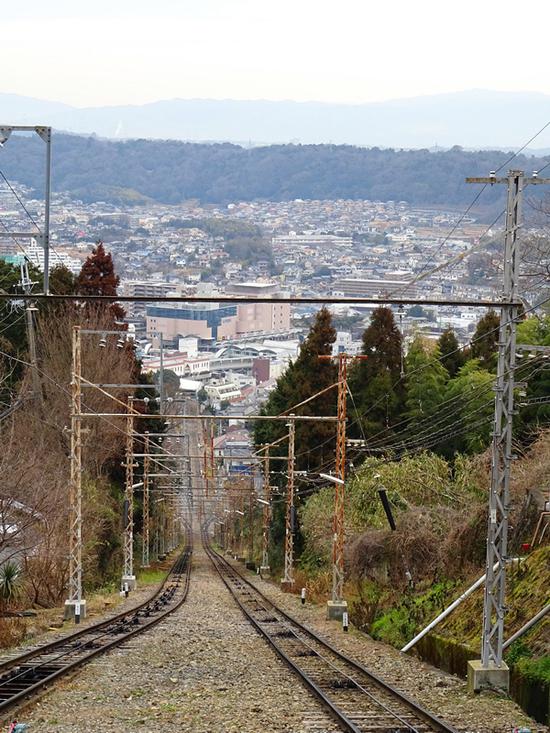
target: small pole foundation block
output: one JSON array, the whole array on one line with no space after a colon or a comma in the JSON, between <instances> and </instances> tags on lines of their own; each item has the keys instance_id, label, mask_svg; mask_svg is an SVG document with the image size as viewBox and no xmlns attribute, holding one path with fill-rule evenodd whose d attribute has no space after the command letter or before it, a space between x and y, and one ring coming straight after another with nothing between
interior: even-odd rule
<instances>
[{"instance_id":1,"label":"small pole foundation block","mask_svg":"<svg viewBox=\"0 0 550 733\"><path fill-rule=\"evenodd\" d=\"M260 566L260 574L264 579L269 578L270 578L271 575L270 566L266 565L268 566Z\"/></svg>"},{"instance_id":2,"label":"small pole foundation block","mask_svg":"<svg viewBox=\"0 0 550 733\"><path fill-rule=\"evenodd\" d=\"M342 621L343 615L348 609L348 605L346 601L335 601L329 600L327 603L327 619L331 620L335 620Z\"/></svg>"},{"instance_id":3,"label":"small pole foundation block","mask_svg":"<svg viewBox=\"0 0 550 733\"><path fill-rule=\"evenodd\" d=\"M499 668L493 664L487 666L483 666L481 660L470 660L468 663L467 673L468 677L468 692L478 692L486 688L499 689L508 693L509 690L509 667L503 662Z\"/></svg>"},{"instance_id":4,"label":"small pole foundation block","mask_svg":"<svg viewBox=\"0 0 550 733\"><path fill-rule=\"evenodd\" d=\"M132 575L130 576L122 576L121 581L121 586L122 590L133 591L137 588L136 575Z\"/></svg>"},{"instance_id":5,"label":"small pole foundation block","mask_svg":"<svg viewBox=\"0 0 550 733\"><path fill-rule=\"evenodd\" d=\"M70 600L65 600L64 613L64 619L78 622L86 618L86 600L81 599L79 602Z\"/></svg>"}]
</instances>

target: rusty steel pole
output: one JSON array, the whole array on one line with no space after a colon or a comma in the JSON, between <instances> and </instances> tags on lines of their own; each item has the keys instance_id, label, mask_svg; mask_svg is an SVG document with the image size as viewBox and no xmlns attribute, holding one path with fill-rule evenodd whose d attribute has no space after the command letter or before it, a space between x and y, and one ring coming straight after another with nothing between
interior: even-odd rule
<instances>
[{"instance_id":1,"label":"rusty steel pole","mask_svg":"<svg viewBox=\"0 0 550 733\"><path fill-rule=\"evenodd\" d=\"M345 484L335 483L335 490L333 528L334 535L333 546L333 568L332 601L343 601L344 567L344 550L345 528L344 514L345 506ZM338 373L338 389L337 412L338 417L336 443L336 475L341 481L345 481L346 447L347 392L347 366L348 354L339 354Z\"/></svg>"},{"instance_id":2,"label":"rusty steel pole","mask_svg":"<svg viewBox=\"0 0 550 733\"><path fill-rule=\"evenodd\" d=\"M284 577L282 581L283 587L290 590L294 582L293 576L295 513L294 497L295 439L295 424L294 415L290 414L288 423L289 431L288 436L289 440L288 455L288 467L285 526L285 544L284 567Z\"/></svg>"},{"instance_id":3,"label":"rusty steel pole","mask_svg":"<svg viewBox=\"0 0 550 733\"><path fill-rule=\"evenodd\" d=\"M345 489L346 447L347 403L348 384L347 379L347 371L348 361L367 359L366 355L353 356L344 352L337 355L338 363L337 406L337 420L335 466L336 478L340 480L334 486L335 493L334 502L332 562L333 569L331 601L339 607L331 611L338 617L339 612L338 608L345 605L343 589L345 572L344 563L345 528ZM334 358L330 355L320 355L318 360L329 361Z\"/></svg>"}]
</instances>

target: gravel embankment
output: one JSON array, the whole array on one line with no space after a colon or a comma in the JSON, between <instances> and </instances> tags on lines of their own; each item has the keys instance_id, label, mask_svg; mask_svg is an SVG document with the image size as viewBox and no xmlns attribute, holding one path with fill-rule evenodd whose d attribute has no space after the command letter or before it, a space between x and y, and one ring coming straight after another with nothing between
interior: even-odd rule
<instances>
[{"instance_id":1,"label":"gravel embankment","mask_svg":"<svg viewBox=\"0 0 550 733\"><path fill-rule=\"evenodd\" d=\"M29 723L31 733L105 733L127 731L177 733L330 733L335 727L316 702L253 629L230 597L200 546L196 546L188 600L180 609L150 632L129 641L125 646L93 661L76 676L20 712L19 720Z\"/></svg>"},{"instance_id":2,"label":"gravel embankment","mask_svg":"<svg viewBox=\"0 0 550 733\"><path fill-rule=\"evenodd\" d=\"M373 640L365 634L352 628L346 635L338 622L326 620L325 606L307 603L302 607L299 596L282 592L274 582L268 582L247 571L246 577L277 605L300 621L308 625L338 648L359 661L387 682L399 689L464 733L509 733L516 727L526 726L534 733L548 733L549 728L532 720L511 700L495 693L485 692L479 695L468 694L465 680L446 673L413 657L402 654L391 646ZM242 565L232 561L234 566L242 572Z\"/></svg>"}]
</instances>

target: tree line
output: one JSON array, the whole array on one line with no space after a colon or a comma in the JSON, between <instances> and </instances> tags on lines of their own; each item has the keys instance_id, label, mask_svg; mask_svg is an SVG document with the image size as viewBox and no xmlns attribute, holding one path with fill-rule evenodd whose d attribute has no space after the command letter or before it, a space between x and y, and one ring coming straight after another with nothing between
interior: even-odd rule
<instances>
[{"instance_id":1,"label":"tree line","mask_svg":"<svg viewBox=\"0 0 550 733\"><path fill-rule=\"evenodd\" d=\"M193 198L205 203L224 203L240 200L340 199L403 200L417 206L462 206L472 200L472 189L464 180L467 175L485 175L505 163L509 155L501 151L466 151L458 146L446 151L380 149L340 145L275 145L245 149L235 144L205 144L147 140L112 141L74 135L56 134L54 140L53 181L54 190L65 191L84 202L105 201L117 204L142 204L150 200L173 205ZM43 185L39 139L14 137L0 153L2 169L9 178L38 190ZM544 160L519 154L514 161L514 167L530 170L541 168ZM493 211L502 194L495 187L484 192L482 203L488 214Z\"/></svg>"}]
</instances>

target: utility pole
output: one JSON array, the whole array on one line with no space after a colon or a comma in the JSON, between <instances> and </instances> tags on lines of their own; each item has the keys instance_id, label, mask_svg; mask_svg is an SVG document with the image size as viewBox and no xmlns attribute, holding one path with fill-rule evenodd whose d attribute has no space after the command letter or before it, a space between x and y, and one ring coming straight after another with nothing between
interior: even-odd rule
<instances>
[{"instance_id":1,"label":"utility pole","mask_svg":"<svg viewBox=\"0 0 550 733\"><path fill-rule=\"evenodd\" d=\"M150 565L149 551L150 539L149 537L150 529L149 494L149 477L150 457L149 453L150 447L150 439L148 433L144 437L143 481L143 520L142 543L142 567L147 569Z\"/></svg>"},{"instance_id":2,"label":"utility pole","mask_svg":"<svg viewBox=\"0 0 550 733\"><path fill-rule=\"evenodd\" d=\"M128 408L126 420L126 462L124 507L123 552L123 571L121 581L121 589L124 591L133 591L136 587L136 579L133 569L133 506L134 472L134 418L133 399L130 395L128 398Z\"/></svg>"},{"instance_id":3,"label":"utility pole","mask_svg":"<svg viewBox=\"0 0 550 733\"><path fill-rule=\"evenodd\" d=\"M285 528L284 577L281 582L281 586L283 590L291 591L294 582L293 575L293 553L295 522L294 487L295 453L295 417L293 413L289 417L288 429L289 428L288 438L289 442L288 453L287 486Z\"/></svg>"},{"instance_id":4,"label":"utility pole","mask_svg":"<svg viewBox=\"0 0 550 733\"><path fill-rule=\"evenodd\" d=\"M65 619L74 618L78 620L86 617L86 601L82 599L82 453L81 430L81 336L80 326L74 326L72 332L72 357L70 463L69 514L69 565L68 598L65 603Z\"/></svg>"},{"instance_id":5,"label":"utility pole","mask_svg":"<svg viewBox=\"0 0 550 733\"><path fill-rule=\"evenodd\" d=\"M42 394L41 385L38 372L34 314L37 310L35 305L28 299L25 306L26 314L27 338L28 339L30 360L31 364L31 371L33 387L33 394L42 404ZM33 282L30 280L27 258L20 265L21 279L20 283L26 295L31 295Z\"/></svg>"},{"instance_id":6,"label":"utility pole","mask_svg":"<svg viewBox=\"0 0 550 733\"><path fill-rule=\"evenodd\" d=\"M346 448L347 396L348 387L347 382L347 369L348 361L367 359L367 356L354 356L344 352L337 355L338 363L337 421L335 469L337 481L334 487L335 493L333 523L333 542L332 563L333 567L332 588L332 598L327 603L327 618L342 620L343 613L347 611L347 603L343 598L344 575L345 512L345 486ZM319 360L328 361L335 357L328 355L320 355Z\"/></svg>"},{"instance_id":7,"label":"utility pole","mask_svg":"<svg viewBox=\"0 0 550 733\"><path fill-rule=\"evenodd\" d=\"M269 532L271 513L271 508L270 504L271 498L270 475L270 458L269 445L265 449L264 461L263 489L264 496L263 513L262 548L262 558L260 572L265 576L269 575L270 571L269 562Z\"/></svg>"},{"instance_id":8,"label":"utility pole","mask_svg":"<svg viewBox=\"0 0 550 733\"><path fill-rule=\"evenodd\" d=\"M510 469L512 460L512 434L514 410L514 373L516 362L516 325L519 314L518 285L520 265L520 247L518 239L518 231L520 226L523 192L526 185L550 183L550 179L540 179L535 172L532 177L525 177L523 171L511 170L507 176L497 178L494 172L489 177L465 179L468 183L505 184L507 188L506 222L504 248L504 277L502 303L500 310L499 342L495 398L495 408L492 447L492 466L489 502L485 589L481 653L481 660L470 661L468 665L468 683L471 690L478 690L487 687L509 688L509 670L503 659L506 576L506 566L508 558L508 529Z\"/></svg>"}]
</instances>

